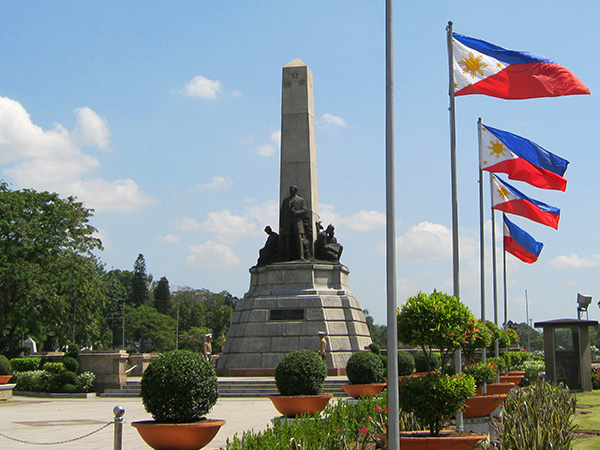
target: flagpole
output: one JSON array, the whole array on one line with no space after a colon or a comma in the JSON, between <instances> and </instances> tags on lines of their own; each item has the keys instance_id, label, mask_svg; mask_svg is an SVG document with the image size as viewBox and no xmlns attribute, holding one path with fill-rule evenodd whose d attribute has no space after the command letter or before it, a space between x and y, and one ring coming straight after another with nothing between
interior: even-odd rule
<instances>
[{"instance_id":1,"label":"flagpole","mask_svg":"<svg viewBox=\"0 0 600 450\"><path fill-rule=\"evenodd\" d=\"M479 220L480 232L480 277L481 313L481 321L485 322L486 318L485 303L485 262L484 239L484 223L483 184L483 173L481 161L481 155L482 137L481 128L482 130L481 118L479 118L477 123L478 139L479 167L479 208L480 216ZM483 354L482 362L485 363L485 351Z\"/></svg>"},{"instance_id":2,"label":"flagpole","mask_svg":"<svg viewBox=\"0 0 600 450\"><path fill-rule=\"evenodd\" d=\"M480 234L480 272L481 320L484 325L486 320L485 301L485 269L484 222L483 181L483 174L481 157L482 139L482 127L481 118L479 118L477 124L478 137L479 171L479 208L480 216L479 220ZM487 360L487 351L484 347L482 350L482 363L485 364ZM482 395L487 395L487 383L484 383L482 387Z\"/></svg>"},{"instance_id":3,"label":"flagpole","mask_svg":"<svg viewBox=\"0 0 600 450\"><path fill-rule=\"evenodd\" d=\"M504 246L504 239L503 241L503 278L504 300L504 330L506 331L508 327L507 306L507 282L506 255L506 250ZM503 216L504 218L504 213Z\"/></svg>"},{"instance_id":4,"label":"flagpole","mask_svg":"<svg viewBox=\"0 0 600 450\"><path fill-rule=\"evenodd\" d=\"M497 266L496 243L496 235L495 214L495 210L491 208L492 230L492 235L491 239L492 243L492 265L493 287L494 320L495 325L498 326L499 321L498 316L498 300L497 277ZM495 356L499 358L499 340L497 339L495 343ZM493 195L492 191L493 187L492 182L492 175L490 172L489 176L490 184L490 195Z\"/></svg>"},{"instance_id":5,"label":"flagpole","mask_svg":"<svg viewBox=\"0 0 600 450\"><path fill-rule=\"evenodd\" d=\"M393 0L386 0L386 137L386 266L387 288L387 344L388 350L387 354L388 360L388 417L396 419L388 421L388 445L390 450L400 450L399 433L399 397L397 322L396 271L395 203L394 133L394 95L393 72Z\"/></svg>"},{"instance_id":6,"label":"flagpole","mask_svg":"<svg viewBox=\"0 0 600 450\"><path fill-rule=\"evenodd\" d=\"M456 156L456 137L455 114L455 86L453 66L452 21L449 21L446 28L447 32L447 40L449 71L449 86L450 140L451 172L451 193L452 215L452 237L453 269L453 295L460 300L459 265L459 247L458 224L458 206L457 183ZM455 352L455 361L456 373L461 373L462 365L462 354L460 349ZM462 432L464 428L462 411L457 411L456 418L456 429Z\"/></svg>"}]
</instances>

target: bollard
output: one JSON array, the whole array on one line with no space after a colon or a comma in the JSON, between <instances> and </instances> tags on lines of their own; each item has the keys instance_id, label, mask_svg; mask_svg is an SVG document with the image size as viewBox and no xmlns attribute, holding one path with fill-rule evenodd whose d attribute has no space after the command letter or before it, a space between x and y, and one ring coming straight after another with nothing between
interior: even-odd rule
<instances>
[{"instance_id":1,"label":"bollard","mask_svg":"<svg viewBox=\"0 0 600 450\"><path fill-rule=\"evenodd\" d=\"M123 423L123 416L125 412L124 407L118 405L114 407L113 412L115 417L114 422L114 450L122 450L122 445Z\"/></svg>"}]
</instances>

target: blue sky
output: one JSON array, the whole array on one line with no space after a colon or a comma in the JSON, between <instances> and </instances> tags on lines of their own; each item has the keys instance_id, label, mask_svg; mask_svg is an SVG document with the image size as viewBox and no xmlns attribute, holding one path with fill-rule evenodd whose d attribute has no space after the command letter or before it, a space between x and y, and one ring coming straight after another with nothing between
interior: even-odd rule
<instances>
[{"instance_id":1,"label":"blue sky","mask_svg":"<svg viewBox=\"0 0 600 450\"><path fill-rule=\"evenodd\" d=\"M105 245L99 256L107 267L131 270L139 252L145 255L148 271L157 279L165 275L173 286L227 290L240 298L248 289L249 273L265 240L264 225L277 225L281 88L281 67L299 57L313 70L320 210L324 224L332 222L344 250L342 262L349 267L352 291L379 324L385 322L385 84L384 1L222 2L194 1L0 2L0 177L16 188L32 188L76 196L96 211L92 221ZM567 192L544 191L516 182L512 183L529 196L561 208L559 231L513 216L513 221L545 244L539 261L529 266L507 255L509 320L525 322L525 289L534 321L576 316L576 292L587 292L594 297L589 317L599 320L600 254L598 234L599 100L598 4L582 1L544 3L522 0L499 2L396 2L394 13L397 223L398 251L398 303L420 290L452 292L448 79L445 26L452 19L454 31L516 50L527 50L547 56L572 70L591 90L591 96L508 101L482 96L461 97L456 100L462 300L479 316L478 186L476 121L480 116L485 124L526 137L570 161ZM492 318L491 281L487 279L487 317ZM489 202L485 220L489 231Z\"/></svg>"}]
</instances>

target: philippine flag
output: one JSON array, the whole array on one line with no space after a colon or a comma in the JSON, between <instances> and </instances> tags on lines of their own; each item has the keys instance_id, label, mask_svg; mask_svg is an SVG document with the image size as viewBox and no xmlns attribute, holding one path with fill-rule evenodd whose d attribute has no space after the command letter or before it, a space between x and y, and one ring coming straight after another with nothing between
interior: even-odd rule
<instances>
[{"instance_id":1,"label":"philippine flag","mask_svg":"<svg viewBox=\"0 0 600 450\"><path fill-rule=\"evenodd\" d=\"M491 188L492 198L492 208L501 211L525 217L531 220L551 227L557 229L560 216L560 209L530 198L525 195L507 183L492 174L491 176L492 184Z\"/></svg>"},{"instance_id":2,"label":"philippine flag","mask_svg":"<svg viewBox=\"0 0 600 450\"><path fill-rule=\"evenodd\" d=\"M530 264L536 262L543 247L543 243L537 241L530 235L522 229L513 223L503 214L504 226L504 236L503 240L504 244L504 250L512 254L516 257L525 262Z\"/></svg>"},{"instance_id":3,"label":"philippine flag","mask_svg":"<svg viewBox=\"0 0 600 450\"><path fill-rule=\"evenodd\" d=\"M514 134L487 126L481 125L480 156L481 170L506 173L511 180L523 181L539 188L565 191L567 181L563 176L569 162L562 158L549 152L535 143Z\"/></svg>"},{"instance_id":4,"label":"philippine flag","mask_svg":"<svg viewBox=\"0 0 600 450\"><path fill-rule=\"evenodd\" d=\"M506 99L525 99L543 97L552 97L581 94L590 94L589 90L572 72L548 58L543 56L523 51L514 51L505 49L484 41L453 33L453 68L455 84L455 96L474 94L481 94Z\"/></svg>"}]
</instances>

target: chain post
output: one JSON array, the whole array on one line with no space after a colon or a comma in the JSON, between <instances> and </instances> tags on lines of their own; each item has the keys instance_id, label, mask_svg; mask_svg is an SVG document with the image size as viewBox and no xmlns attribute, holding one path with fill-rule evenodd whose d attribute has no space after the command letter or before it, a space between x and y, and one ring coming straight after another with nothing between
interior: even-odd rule
<instances>
[{"instance_id":1,"label":"chain post","mask_svg":"<svg viewBox=\"0 0 600 450\"><path fill-rule=\"evenodd\" d=\"M123 406L118 405L114 407L113 412L115 417L114 422L114 450L122 450L123 421L123 417L125 410Z\"/></svg>"}]
</instances>

